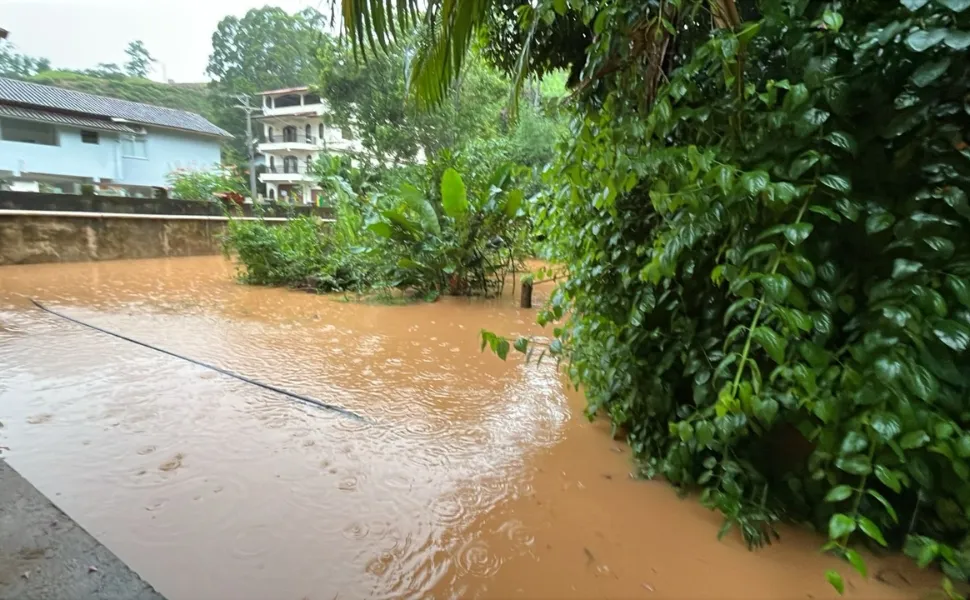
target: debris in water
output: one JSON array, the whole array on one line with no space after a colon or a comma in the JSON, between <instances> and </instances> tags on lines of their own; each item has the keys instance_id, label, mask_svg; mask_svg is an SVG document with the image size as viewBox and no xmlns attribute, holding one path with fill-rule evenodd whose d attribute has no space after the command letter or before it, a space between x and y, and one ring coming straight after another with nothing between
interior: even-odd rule
<instances>
[{"instance_id":1,"label":"debris in water","mask_svg":"<svg viewBox=\"0 0 970 600\"><path fill-rule=\"evenodd\" d=\"M595 562L595 558L592 552L586 547L584 547L583 550L587 557L587 565L591 564Z\"/></svg>"},{"instance_id":2,"label":"debris in water","mask_svg":"<svg viewBox=\"0 0 970 600\"><path fill-rule=\"evenodd\" d=\"M171 459L163 463L159 466L159 470L170 472L176 470L182 466L182 462L184 458L184 454L178 453Z\"/></svg>"},{"instance_id":3,"label":"debris in water","mask_svg":"<svg viewBox=\"0 0 970 600\"><path fill-rule=\"evenodd\" d=\"M29 580L30 575L29 571L24 571L21 576L25 579L28 580Z\"/></svg>"},{"instance_id":4,"label":"debris in water","mask_svg":"<svg viewBox=\"0 0 970 600\"><path fill-rule=\"evenodd\" d=\"M89 565L88 567L88 571L89 573L94 572L98 572L98 568L97 567L93 565Z\"/></svg>"},{"instance_id":5,"label":"debris in water","mask_svg":"<svg viewBox=\"0 0 970 600\"><path fill-rule=\"evenodd\" d=\"M650 592L652 592L656 590L650 584L646 583L642 583L641 586L646 590Z\"/></svg>"}]
</instances>

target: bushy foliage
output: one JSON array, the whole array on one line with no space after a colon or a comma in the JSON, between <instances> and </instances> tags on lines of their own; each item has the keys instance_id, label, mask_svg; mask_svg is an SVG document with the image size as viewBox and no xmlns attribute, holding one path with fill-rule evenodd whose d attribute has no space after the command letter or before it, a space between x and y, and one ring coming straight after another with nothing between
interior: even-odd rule
<instances>
[{"instance_id":1,"label":"bushy foliage","mask_svg":"<svg viewBox=\"0 0 970 600\"><path fill-rule=\"evenodd\" d=\"M954 594L951 578L966 582L970 566L970 356L970 235L968 116L970 3L956 0L840 3L766 0L757 3L709 2L539 4L553 22L566 10L576 10L596 32L578 90L580 110L550 180L556 189L539 207L539 223L569 275L540 316L541 323L565 318L548 352L567 360L570 377L585 388L589 415L605 414L628 438L647 476L661 475L677 486L702 488L702 500L725 515L725 528L737 526L751 546L769 542L779 519L812 522L831 538L826 547L866 575L866 565L852 543L862 542L902 549L924 566L936 564L945 571L944 591ZM833 570L826 577L841 593L844 583Z\"/></svg>"},{"instance_id":2,"label":"bushy foliage","mask_svg":"<svg viewBox=\"0 0 970 600\"><path fill-rule=\"evenodd\" d=\"M248 194L243 178L234 168L226 167L214 170L177 169L169 173L166 178L171 188L171 196L177 199L207 201L215 199L216 194L223 193Z\"/></svg>"},{"instance_id":3,"label":"bushy foliage","mask_svg":"<svg viewBox=\"0 0 970 600\"><path fill-rule=\"evenodd\" d=\"M431 195L411 183L403 182L394 191L363 198L335 173L326 176L339 192L330 196L336 210L336 223L324 224L304 218L280 224L257 221L231 221L226 239L226 253L235 253L243 269L242 279L248 283L305 287L321 291L386 292L395 288L417 297L432 298L442 294L467 295L490 295L499 291L509 270L523 258L528 224L521 189L514 187L522 172L508 165L495 172L488 184L469 193L459 173L449 168L434 182L440 193ZM321 161L320 170L331 174L338 161Z\"/></svg>"}]
</instances>

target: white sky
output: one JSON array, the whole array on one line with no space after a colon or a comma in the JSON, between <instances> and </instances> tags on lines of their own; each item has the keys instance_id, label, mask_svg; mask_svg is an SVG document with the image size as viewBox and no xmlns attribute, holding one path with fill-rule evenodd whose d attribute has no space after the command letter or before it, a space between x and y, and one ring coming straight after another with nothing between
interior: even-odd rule
<instances>
[{"instance_id":1,"label":"white sky","mask_svg":"<svg viewBox=\"0 0 970 600\"><path fill-rule=\"evenodd\" d=\"M49 58L53 67L81 69L93 67L98 63L123 63L125 59L124 49L130 41L141 39L151 54L158 60L150 77L157 80L172 79L178 82L206 81L205 69L211 49L211 36L218 22L229 13L241 17L250 9L268 4L281 7L291 13L309 5L329 16L331 0L22 0L0 0L0 26L10 32L8 39L22 52L31 56Z\"/></svg>"}]
</instances>

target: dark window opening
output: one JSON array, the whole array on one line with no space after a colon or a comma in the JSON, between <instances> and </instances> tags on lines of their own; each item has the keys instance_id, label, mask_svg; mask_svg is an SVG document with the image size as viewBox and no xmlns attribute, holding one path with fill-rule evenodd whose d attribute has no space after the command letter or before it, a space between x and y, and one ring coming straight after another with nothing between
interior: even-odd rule
<instances>
[{"instance_id":1,"label":"dark window opening","mask_svg":"<svg viewBox=\"0 0 970 600\"><path fill-rule=\"evenodd\" d=\"M340 129L341 133L341 137L346 140L353 139L353 132L349 126L342 126Z\"/></svg>"},{"instance_id":2,"label":"dark window opening","mask_svg":"<svg viewBox=\"0 0 970 600\"><path fill-rule=\"evenodd\" d=\"M305 134L306 142L311 142L312 134L312 128L310 124L305 125Z\"/></svg>"},{"instance_id":3,"label":"dark window opening","mask_svg":"<svg viewBox=\"0 0 970 600\"><path fill-rule=\"evenodd\" d=\"M269 198L272 200L276 199L275 198L275 190L271 189L269 191Z\"/></svg>"},{"instance_id":4,"label":"dark window opening","mask_svg":"<svg viewBox=\"0 0 970 600\"><path fill-rule=\"evenodd\" d=\"M267 138L269 142L273 142L274 132L273 128L272 126L268 126L267 131Z\"/></svg>"},{"instance_id":5,"label":"dark window opening","mask_svg":"<svg viewBox=\"0 0 970 600\"><path fill-rule=\"evenodd\" d=\"M53 125L41 123L4 119L0 125L0 139L7 141L55 146L58 145L56 130Z\"/></svg>"},{"instance_id":6,"label":"dark window opening","mask_svg":"<svg viewBox=\"0 0 970 600\"><path fill-rule=\"evenodd\" d=\"M297 106L301 105L300 96L297 94L289 94L280 96L275 99L275 108L281 108L286 107Z\"/></svg>"},{"instance_id":7,"label":"dark window opening","mask_svg":"<svg viewBox=\"0 0 970 600\"><path fill-rule=\"evenodd\" d=\"M298 161L297 157L293 156L284 157L284 173L297 173L299 169L298 168Z\"/></svg>"},{"instance_id":8,"label":"dark window opening","mask_svg":"<svg viewBox=\"0 0 970 600\"><path fill-rule=\"evenodd\" d=\"M297 135L297 131L295 126L288 126L283 128L283 142L295 142Z\"/></svg>"},{"instance_id":9,"label":"dark window opening","mask_svg":"<svg viewBox=\"0 0 970 600\"><path fill-rule=\"evenodd\" d=\"M99 144L99 136L98 132L86 130L81 130L80 135L82 143L91 144Z\"/></svg>"},{"instance_id":10,"label":"dark window opening","mask_svg":"<svg viewBox=\"0 0 970 600\"><path fill-rule=\"evenodd\" d=\"M304 104L319 104L321 100L319 95L314 93L309 93L304 95Z\"/></svg>"},{"instance_id":11,"label":"dark window opening","mask_svg":"<svg viewBox=\"0 0 970 600\"><path fill-rule=\"evenodd\" d=\"M318 127L318 136L320 140L324 139L325 135L324 125L321 122Z\"/></svg>"},{"instance_id":12,"label":"dark window opening","mask_svg":"<svg viewBox=\"0 0 970 600\"><path fill-rule=\"evenodd\" d=\"M269 160L269 168L271 172L275 172L275 164L274 157L270 155Z\"/></svg>"}]
</instances>

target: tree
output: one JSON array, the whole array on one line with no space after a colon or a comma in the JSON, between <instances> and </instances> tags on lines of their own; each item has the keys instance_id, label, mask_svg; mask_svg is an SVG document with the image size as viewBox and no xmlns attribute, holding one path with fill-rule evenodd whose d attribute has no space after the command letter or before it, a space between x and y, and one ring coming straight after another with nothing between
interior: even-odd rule
<instances>
[{"instance_id":1,"label":"tree","mask_svg":"<svg viewBox=\"0 0 970 600\"><path fill-rule=\"evenodd\" d=\"M249 155L245 146L245 116L235 107L237 94L254 94L260 91L307 85L315 80L314 59L316 46L328 40L329 36L322 32L323 18L317 11L309 8L292 15L279 8L267 6L249 11L241 18L228 16L221 20L212 36L212 50L206 71L213 79L214 122L234 135L233 146L243 156Z\"/></svg>"},{"instance_id":2,"label":"tree","mask_svg":"<svg viewBox=\"0 0 970 600\"><path fill-rule=\"evenodd\" d=\"M135 77L147 77L153 63L158 62L150 54L142 41L137 40L129 43L125 51L126 55L129 57L124 67L125 72L130 76Z\"/></svg>"},{"instance_id":3,"label":"tree","mask_svg":"<svg viewBox=\"0 0 970 600\"><path fill-rule=\"evenodd\" d=\"M22 78L29 77L36 74L50 69L50 64L48 59L44 58L34 58L20 53L13 44L5 40L0 40L0 76Z\"/></svg>"},{"instance_id":4,"label":"tree","mask_svg":"<svg viewBox=\"0 0 970 600\"><path fill-rule=\"evenodd\" d=\"M304 85L313 80L313 63L316 45L328 36L322 32L322 17L317 11L308 8L291 16L281 8L267 6L248 11L244 17L226 16L218 25L212 36L212 50L206 71L222 91L233 94L246 93Z\"/></svg>"}]
</instances>

